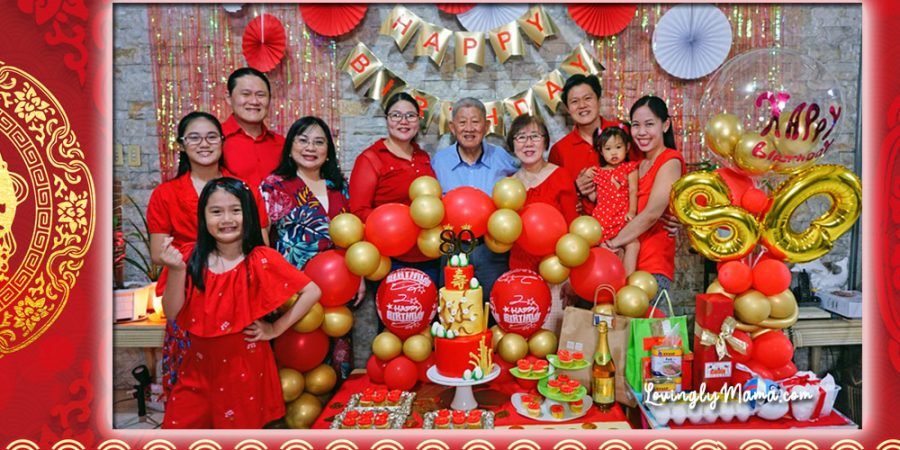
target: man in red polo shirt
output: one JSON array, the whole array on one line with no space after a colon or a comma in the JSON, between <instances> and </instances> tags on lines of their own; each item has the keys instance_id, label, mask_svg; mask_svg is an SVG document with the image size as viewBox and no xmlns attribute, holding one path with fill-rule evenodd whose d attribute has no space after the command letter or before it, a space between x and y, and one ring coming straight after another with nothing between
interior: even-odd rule
<instances>
[{"instance_id":1,"label":"man in red polo shirt","mask_svg":"<svg viewBox=\"0 0 900 450\"><path fill-rule=\"evenodd\" d=\"M236 69L229 77L227 83L228 94L226 101L234 113L222 123L225 136L223 151L224 166L236 176L248 182L256 190L262 180L279 165L284 144L284 137L268 129L264 122L268 114L271 92L269 81L263 73L250 67Z\"/></svg>"},{"instance_id":2,"label":"man in red polo shirt","mask_svg":"<svg viewBox=\"0 0 900 450\"><path fill-rule=\"evenodd\" d=\"M599 165L598 155L593 146L593 137L597 130L612 126L619 126L623 123L618 120L608 120L599 115L599 100L602 90L599 79L594 75L575 74L566 81L562 94L562 99L574 123L573 131L552 145L548 158L550 162L566 169L576 184L576 189L579 195L581 213L590 215L594 205L587 197L595 190L593 180L595 168Z\"/></svg>"}]
</instances>

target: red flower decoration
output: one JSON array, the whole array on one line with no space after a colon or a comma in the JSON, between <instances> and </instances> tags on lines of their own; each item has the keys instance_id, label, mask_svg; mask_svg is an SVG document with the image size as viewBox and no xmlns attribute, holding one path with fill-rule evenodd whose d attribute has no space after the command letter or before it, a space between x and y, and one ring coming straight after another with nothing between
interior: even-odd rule
<instances>
[{"instance_id":1,"label":"red flower decoration","mask_svg":"<svg viewBox=\"0 0 900 450\"><path fill-rule=\"evenodd\" d=\"M299 6L299 8L304 22L309 29L320 35L328 37L336 37L350 32L360 24L367 11L368 5L363 5L343 4L339 5L317 4L306 4Z\"/></svg>"},{"instance_id":2,"label":"red flower decoration","mask_svg":"<svg viewBox=\"0 0 900 450\"><path fill-rule=\"evenodd\" d=\"M244 32L242 46L243 54L249 65L254 68L263 72L267 72L275 68L283 58L286 44L285 30L281 22L274 16L267 14L262 14L250 22Z\"/></svg>"},{"instance_id":3,"label":"red flower decoration","mask_svg":"<svg viewBox=\"0 0 900 450\"><path fill-rule=\"evenodd\" d=\"M635 18L636 5L620 4L622 5L605 5L573 4L568 7L569 14L575 23L586 32L591 35L601 37L614 35L622 31Z\"/></svg>"},{"instance_id":4,"label":"red flower decoration","mask_svg":"<svg viewBox=\"0 0 900 450\"><path fill-rule=\"evenodd\" d=\"M459 14L467 11L473 8L476 4L450 3L443 3L436 5L438 9L446 13L451 14Z\"/></svg>"}]
</instances>

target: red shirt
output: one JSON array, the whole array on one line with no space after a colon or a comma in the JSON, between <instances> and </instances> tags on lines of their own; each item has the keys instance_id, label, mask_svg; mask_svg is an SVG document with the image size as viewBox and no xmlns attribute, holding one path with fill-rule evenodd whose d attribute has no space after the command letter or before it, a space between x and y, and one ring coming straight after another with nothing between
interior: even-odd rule
<instances>
[{"instance_id":1,"label":"red shirt","mask_svg":"<svg viewBox=\"0 0 900 450\"><path fill-rule=\"evenodd\" d=\"M557 168L540 184L527 190L525 203L523 206L535 203L546 203L557 208L562 214L568 224L578 217L576 206L577 199L573 181L566 170ZM522 268L537 271L541 260L547 255L533 255L527 252L518 245L514 245L510 251L509 268L514 269Z\"/></svg>"},{"instance_id":2,"label":"red shirt","mask_svg":"<svg viewBox=\"0 0 900 450\"><path fill-rule=\"evenodd\" d=\"M430 164L430 157L414 141L412 159L408 160L398 157L389 151L384 143L384 139L379 139L357 157L351 174L349 187L350 211L364 222L376 207L388 203L412 204L409 198L409 187L415 179L421 176L436 176ZM415 262L424 261L429 259L420 253L416 246L409 252L396 258L402 261Z\"/></svg>"},{"instance_id":3,"label":"red shirt","mask_svg":"<svg viewBox=\"0 0 900 450\"><path fill-rule=\"evenodd\" d=\"M247 134L239 125L232 114L222 125L225 138L223 149L223 158L224 166L238 177L248 182L253 189L257 189L262 180L276 169L280 163L285 139L282 135L276 134L262 125L262 132L259 137L254 138Z\"/></svg>"},{"instance_id":4,"label":"red shirt","mask_svg":"<svg viewBox=\"0 0 900 450\"><path fill-rule=\"evenodd\" d=\"M640 247L637 264L637 270L645 271L654 274L666 275L672 281L674 274L675 238L668 235L661 221L657 221L654 225L639 237ZM665 149L656 159L652 167L638 180L638 213L644 210L649 200L654 181L659 170L665 162L675 159L679 161L682 175L685 170L683 158L680 152L670 149Z\"/></svg>"},{"instance_id":5,"label":"red shirt","mask_svg":"<svg viewBox=\"0 0 900 450\"><path fill-rule=\"evenodd\" d=\"M180 248L184 245L196 241L198 232L197 228L199 196L193 186L189 172L163 183L153 190L148 205L146 218L148 231L152 234L166 234L174 237L172 245L176 248ZM259 213L260 225L263 229L268 226L269 220L258 189L251 188ZM221 172L223 176L236 177L224 167Z\"/></svg>"},{"instance_id":6,"label":"red shirt","mask_svg":"<svg viewBox=\"0 0 900 450\"><path fill-rule=\"evenodd\" d=\"M581 171L585 168L599 166L599 154L594 150L593 142L584 141L576 126L572 131L553 145L550 150L548 161L565 169L574 183ZM594 205L588 198L582 196L581 201L586 215L591 215ZM611 126L618 126L623 123L617 120L609 121L601 117L601 129ZM629 155L631 161L637 161L636 152L632 151Z\"/></svg>"}]
</instances>

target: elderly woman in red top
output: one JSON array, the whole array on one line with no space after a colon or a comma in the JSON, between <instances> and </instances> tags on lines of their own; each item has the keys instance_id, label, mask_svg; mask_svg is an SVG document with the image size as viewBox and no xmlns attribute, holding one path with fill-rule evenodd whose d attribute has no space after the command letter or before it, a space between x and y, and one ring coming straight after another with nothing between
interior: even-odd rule
<instances>
[{"instance_id":1,"label":"elderly woman in red top","mask_svg":"<svg viewBox=\"0 0 900 450\"><path fill-rule=\"evenodd\" d=\"M411 95L401 92L391 96L385 105L388 133L386 138L378 140L358 156L351 174L349 190L350 210L364 222L375 208L386 203L398 203L410 205L409 188L415 179L421 176L435 176L428 154L419 147L415 140L420 128L420 114L419 105ZM427 274L437 283L439 266L438 260L433 260L424 255L414 246L409 252L392 259L392 270L402 267L411 267L421 270Z\"/></svg>"},{"instance_id":2,"label":"elderly woman in red top","mask_svg":"<svg viewBox=\"0 0 900 450\"><path fill-rule=\"evenodd\" d=\"M645 96L636 101L630 110L632 139L636 146L644 155L638 167L638 214L622 228L618 235L600 245L613 250L619 250L627 243L639 238L640 248L636 269L651 273L656 277L661 293L670 289L674 273L675 240L667 231L660 219L667 210L672 186L684 173L685 167L681 153L675 149L674 134L667 106L663 100L654 96Z\"/></svg>"}]
</instances>

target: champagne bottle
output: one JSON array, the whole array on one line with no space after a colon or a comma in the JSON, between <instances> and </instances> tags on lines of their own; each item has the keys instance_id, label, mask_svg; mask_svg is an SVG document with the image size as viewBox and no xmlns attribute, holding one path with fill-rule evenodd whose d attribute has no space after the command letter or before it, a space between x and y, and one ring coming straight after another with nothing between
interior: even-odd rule
<instances>
[{"instance_id":1,"label":"champagne bottle","mask_svg":"<svg viewBox=\"0 0 900 450\"><path fill-rule=\"evenodd\" d=\"M598 334L597 349L594 355L594 359L592 369L592 392L593 402L603 411L609 410L615 402L615 365L610 352L607 338L608 330L608 326L605 321L601 321L598 325Z\"/></svg>"}]
</instances>

